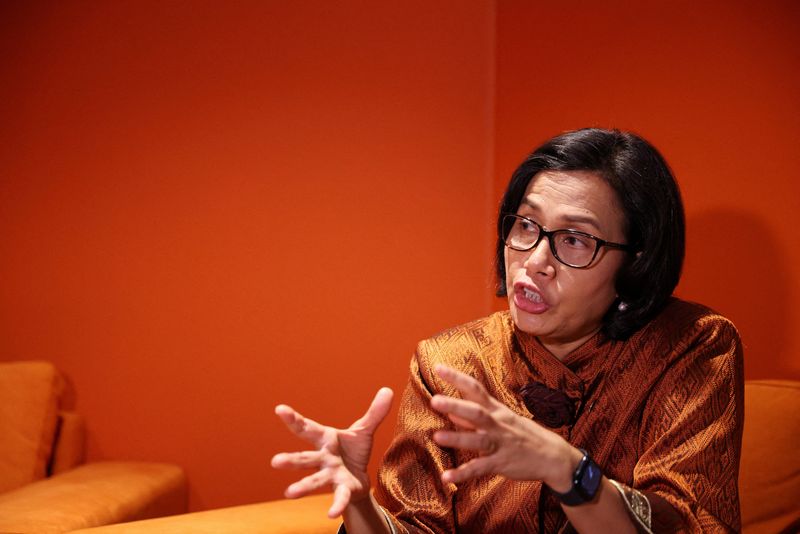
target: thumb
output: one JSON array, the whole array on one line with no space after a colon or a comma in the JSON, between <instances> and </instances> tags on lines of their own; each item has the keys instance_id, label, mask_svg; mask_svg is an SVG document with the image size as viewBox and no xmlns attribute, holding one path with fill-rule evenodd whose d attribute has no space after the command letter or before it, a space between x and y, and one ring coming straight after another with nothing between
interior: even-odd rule
<instances>
[{"instance_id":1,"label":"thumb","mask_svg":"<svg viewBox=\"0 0 800 534\"><path fill-rule=\"evenodd\" d=\"M393 400L393 391L387 387L382 387L376 394L364 416L363 416L350 427L353 429L361 428L373 432L378 427L388 414Z\"/></svg>"}]
</instances>

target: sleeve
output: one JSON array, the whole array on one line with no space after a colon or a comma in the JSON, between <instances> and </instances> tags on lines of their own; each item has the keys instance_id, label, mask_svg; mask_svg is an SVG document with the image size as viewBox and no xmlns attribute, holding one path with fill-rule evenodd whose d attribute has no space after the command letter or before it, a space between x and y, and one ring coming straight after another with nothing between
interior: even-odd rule
<instances>
[{"instance_id":1,"label":"sleeve","mask_svg":"<svg viewBox=\"0 0 800 534\"><path fill-rule=\"evenodd\" d=\"M638 521L642 522L642 515L650 515L650 524L646 526L654 532L738 532L740 528L738 488L738 473L744 410L743 358L740 339L732 324L720 316L701 318L674 348L681 354L665 371L651 392L643 414L639 444L640 456L633 475L633 489L616 484ZM635 515L636 504L642 513Z\"/></svg>"},{"instance_id":2,"label":"sleeve","mask_svg":"<svg viewBox=\"0 0 800 534\"><path fill-rule=\"evenodd\" d=\"M425 356L423 341L412 360L409 381L402 398L395 435L379 469L376 497L389 513L397 533L451 533L456 531L454 509L455 485L442 483L440 474L454 464L453 455L435 444L431 437L435 430L452 427L450 421L430 409L430 399L435 391L432 367Z\"/></svg>"}]
</instances>

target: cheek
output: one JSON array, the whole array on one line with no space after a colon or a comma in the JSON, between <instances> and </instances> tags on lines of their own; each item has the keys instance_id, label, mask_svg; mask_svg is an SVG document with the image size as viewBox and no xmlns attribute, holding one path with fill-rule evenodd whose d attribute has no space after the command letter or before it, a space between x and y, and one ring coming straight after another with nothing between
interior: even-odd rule
<instances>
[{"instance_id":1,"label":"cheek","mask_svg":"<svg viewBox=\"0 0 800 534\"><path fill-rule=\"evenodd\" d=\"M506 287L510 286L510 283L512 279L512 270L514 269L513 265L509 261L509 257L508 250L506 247L504 250L504 268L506 276L505 277Z\"/></svg>"},{"instance_id":2,"label":"cheek","mask_svg":"<svg viewBox=\"0 0 800 534\"><path fill-rule=\"evenodd\" d=\"M605 310L614 298L616 294L614 283L613 271L580 271L572 270L559 273L562 277L560 286L564 295L569 296L569 300L577 307L599 309Z\"/></svg>"},{"instance_id":3,"label":"cheek","mask_svg":"<svg viewBox=\"0 0 800 534\"><path fill-rule=\"evenodd\" d=\"M603 273L585 286L585 292L587 299L591 299L592 303L596 309L600 309L604 312L613 301L616 295L614 271Z\"/></svg>"},{"instance_id":4,"label":"cheek","mask_svg":"<svg viewBox=\"0 0 800 534\"><path fill-rule=\"evenodd\" d=\"M506 248L506 252L504 256L504 261L506 277L505 280L507 289L510 289L514 282L515 276L525 269L523 265L523 261L517 258L513 254L510 259Z\"/></svg>"}]
</instances>

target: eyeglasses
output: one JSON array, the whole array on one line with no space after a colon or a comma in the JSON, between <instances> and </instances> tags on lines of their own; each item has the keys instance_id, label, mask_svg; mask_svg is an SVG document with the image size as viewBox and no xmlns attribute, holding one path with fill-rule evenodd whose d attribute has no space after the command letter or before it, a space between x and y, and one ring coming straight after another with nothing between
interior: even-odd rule
<instances>
[{"instance_id":1,"label":"eyeglasses","mask_svg":"<svg viewBox=\"0 0 800 534\"><path fill-rule=\"evenodd\" d=\"M507 214L503 218L502 224L504 244L509 248L518 251L527 251L536 247L543 237L547 237L552 254L560 262L570 267L577 268L585 268L592 264L600 248L605 247L627 251L631 251L632 247L628 245L607 241L587 233L574 230L558 230L548 231L538 223L528 218L519 215Z\"/></svg>"}]
</instances>

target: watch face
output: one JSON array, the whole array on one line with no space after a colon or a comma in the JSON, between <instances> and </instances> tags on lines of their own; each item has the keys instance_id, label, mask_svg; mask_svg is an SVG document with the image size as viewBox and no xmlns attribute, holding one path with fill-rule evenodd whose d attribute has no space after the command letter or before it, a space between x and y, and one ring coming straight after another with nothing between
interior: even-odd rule
<instances>
[{"instance_id":1,"label":"watch face","mask_svg":"<svg viewBox=\"0 0 800 534\"><path fill-rule=\"evenodd\" d=\"M594 497L600 484L602 477L602 472L595 462L589 461L584 470L581 479L579 487L580 492L586 500L592 500Z\"/></svg>"}]
</instances>

